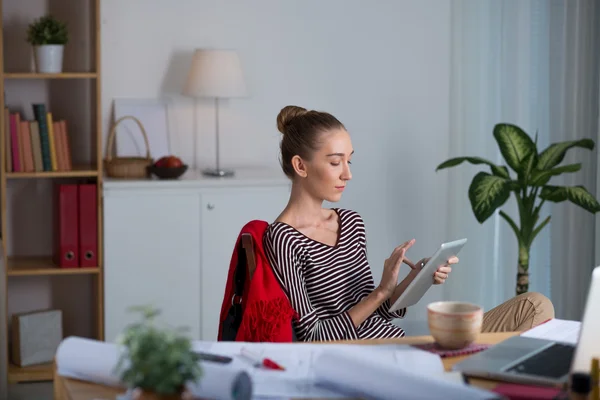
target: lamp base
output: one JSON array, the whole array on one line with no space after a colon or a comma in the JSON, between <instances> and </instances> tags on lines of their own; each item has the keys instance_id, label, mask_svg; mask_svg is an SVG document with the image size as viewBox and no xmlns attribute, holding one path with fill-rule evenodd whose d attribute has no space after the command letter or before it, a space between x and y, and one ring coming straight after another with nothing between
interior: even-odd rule
<instances>
[{"instance_id":1,"label":"lamp base","mask_svg":"<svg viewBox=\"0 0 600 400\"><path fill-rule=\"evenodd\" d=\"M231 177L235 174L233 170L208 168L210 169L204 169L202 172L203 175L214 177Z\"/></svg>"}]
</instances>

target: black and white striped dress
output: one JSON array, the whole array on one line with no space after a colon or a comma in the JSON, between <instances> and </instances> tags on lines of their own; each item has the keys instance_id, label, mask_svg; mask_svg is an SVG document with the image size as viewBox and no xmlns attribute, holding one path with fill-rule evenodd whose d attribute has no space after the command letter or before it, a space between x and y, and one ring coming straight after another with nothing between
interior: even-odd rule
<instances>
[{"instance_id":1,"label":"black and white striped dress","mask_svg":"<svg viewBox=\"0 0 600 400\"><path fill-rule=\"evenodd\" d=\"M286 293L294 309L299 315L299 320L295 326L296 333L299 340L304 341L358 339L400 337L404 336L404 331L390 322L394 318L403 318L407 309L403 309L389 313L390 301L386 300L378 309L356 328L347 312L362 299L371 293L375 287L373 276L367 260L366 247L366 234L363 220L358 213L345 209L333 208L339 217L340 228L337 243L332 246L313 240L286 223L274 222L268 227L264 237L264 247L269 261L279 282Z\"/></svg>"}]
</instances>

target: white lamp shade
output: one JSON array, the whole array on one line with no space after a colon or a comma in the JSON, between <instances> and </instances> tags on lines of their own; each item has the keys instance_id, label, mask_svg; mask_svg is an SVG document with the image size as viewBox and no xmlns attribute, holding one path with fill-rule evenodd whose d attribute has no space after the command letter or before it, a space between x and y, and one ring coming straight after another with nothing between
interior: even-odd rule
<instances>
[{"instance_id":1,"label":"white lamp shade","mask_svg":"<svg viewBox=\"0 0 600 400\"><path fill-rule=\"evenodd\" d=\"M197 49L194 54L191 66L183 93L188 96L195 97L229 98L234 97L245 97L247 93L239 58L236 52L231 50L219 50Z\"/></svg>"}]
</instances>

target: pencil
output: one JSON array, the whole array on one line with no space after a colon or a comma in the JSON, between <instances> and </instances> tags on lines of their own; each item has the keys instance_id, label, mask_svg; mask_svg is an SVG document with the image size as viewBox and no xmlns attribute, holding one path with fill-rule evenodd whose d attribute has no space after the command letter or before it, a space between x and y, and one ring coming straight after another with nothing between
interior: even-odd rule
<instances>
[{"instance_id":1,"label":"pencil","mask_svg":"<svg viewBox=\"0 0 600 400\"><path fill-rule=\"evenodd\" d=\"M599 379L600 381L600 376L599 359L593 357L591 367L592 393L590 398L593 400L600 400L600 390L599 386L600 384Z\"/></svg>"}]
</instances>

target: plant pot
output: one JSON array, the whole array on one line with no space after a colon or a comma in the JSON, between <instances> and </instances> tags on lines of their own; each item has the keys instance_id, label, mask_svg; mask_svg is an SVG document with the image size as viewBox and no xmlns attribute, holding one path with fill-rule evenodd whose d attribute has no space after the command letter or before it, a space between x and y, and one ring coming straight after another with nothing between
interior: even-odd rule
<instances>
[{"instance_id":1,"label":"plant pot","mask_svg":"<svg viewBox=\"0 0 600 400\"><path fill-rule=\"evenodd\" d=\"M151 391L142 390L135 398L137 400L181 400L182 396L182 393L179 393L167 395L163 395L157 394Z\"/></svg>"},{"instance_id":2,"label":"plant pot","mask_svg":"<svg viewBox=\"0 0 600 400\"><path fill-rule=\"evenodd\" d=\"M64 45L42 45L40 46L35 46L35 59L37 71L39 73L58 73L62 72L63 61Z\"/></svg>"}]
</instances>

